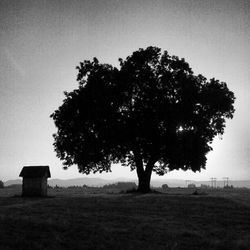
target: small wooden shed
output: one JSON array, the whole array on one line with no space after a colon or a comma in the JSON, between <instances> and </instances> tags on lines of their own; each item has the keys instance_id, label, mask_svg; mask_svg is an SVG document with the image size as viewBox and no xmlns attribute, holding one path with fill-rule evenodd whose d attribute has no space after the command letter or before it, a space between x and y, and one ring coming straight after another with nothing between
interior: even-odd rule
<instances>
[{"instance_id":1,"label":"small wooden shed","mask_svg":"<svg viewBox=\"0 0 250 250\"><path fill-rule=\"evenodd\" d=\"M22 190L22 196L47 196L47 178L50 178L51 176L49 168L49 166L24 166L19 176L23 177Z\"/></svg>"}]
</instances>

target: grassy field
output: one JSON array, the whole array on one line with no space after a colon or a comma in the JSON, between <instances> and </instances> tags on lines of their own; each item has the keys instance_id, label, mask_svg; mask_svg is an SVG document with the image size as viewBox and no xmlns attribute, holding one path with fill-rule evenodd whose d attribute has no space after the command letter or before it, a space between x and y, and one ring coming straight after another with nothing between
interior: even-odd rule
<instances>
[{"instance_id":1,"label":"grassy field","mask_svg":"<svg viewBox=\"0 0 250 250\"><path fill-rule=\"evenodd\" d=\"M23 198L19 197L21 190L17 189L5 188L0 191L0 249L120 249L232 249L250 249L250 190L212 190L198 191L198 195L193 195L193 190L183 189L169 189L165 193L143 194L123 194L115 193L111 194L103 193L98 189L84 190L80 188L68 189L49 189L49 198Z\"/></svg>"}]
</instances>

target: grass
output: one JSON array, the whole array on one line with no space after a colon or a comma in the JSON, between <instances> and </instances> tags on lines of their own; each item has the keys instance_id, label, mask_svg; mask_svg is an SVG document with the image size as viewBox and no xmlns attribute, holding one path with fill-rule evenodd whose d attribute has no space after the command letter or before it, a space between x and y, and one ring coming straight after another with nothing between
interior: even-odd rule
<instances>
[{"instance_id":1,"label":"grass","mask_svg":"<svg viewBox=\"0 0 250 250\"><path fill-rule=\"evenodd\" d=\"M210 191L196 195L192 195L192 190L182 189L170 189L165 193L143 194L106 194L94 189L90 192L84 192L80 189L49 189L50 198L21 198L13 195L20 194L20 190L10 190L6 189L0 191L0 249L249 249L250 243L250 190Z\"/></svg>"}]
</instances>

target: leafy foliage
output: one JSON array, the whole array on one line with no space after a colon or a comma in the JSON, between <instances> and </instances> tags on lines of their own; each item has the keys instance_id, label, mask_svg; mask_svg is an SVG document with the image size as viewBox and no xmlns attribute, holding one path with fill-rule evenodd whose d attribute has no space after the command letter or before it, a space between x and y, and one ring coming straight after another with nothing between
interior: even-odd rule
<instances>
[{"instance_id":1,"label":"leafy foliage","mask_svg":"<svg viewBox=\"0 0 250 250\"><path fill-rule=\"evenodd\" d=\"M80 172L87 174L94 172L110 171L111 163L120 163L130 166L132 170L136 169L146 171L147 166L153 171L160 175L175 169L191 170L196 171L206 167L206 155L211 149L211 143L216 135L223 135L225 127L225 119L233 117L234 109L233 104L235 99L234 94L230 91L225 83L215 79L207 80L203 75L195 75L189 65L184 59L180 59L176 56L170 56L167 51L162 52L158 47L149 47L145 49L140 49L124 60L120 59L120 69L107 64L102 64L95 58L91 61L84 61L77 67L78 71L77 79L79 87L71 92L65 92L65 98L62 105L51 115L58 130L54 137L55 141L54 145L58 156L64 163L65 168L77 163Z\"/></svg>"}]
</instances>

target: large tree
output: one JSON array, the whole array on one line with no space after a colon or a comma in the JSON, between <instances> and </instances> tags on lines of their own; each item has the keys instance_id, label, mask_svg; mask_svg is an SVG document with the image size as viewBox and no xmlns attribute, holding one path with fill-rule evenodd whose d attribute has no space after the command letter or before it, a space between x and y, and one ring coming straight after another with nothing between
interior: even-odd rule
<instances>
[{"instance_id":1,"label":"large tree","mask_svg":"<svg viewBox=\"0 0 250 250\"><path fill-rule=\"evenodd\" d=\"M206 166L206 155L211 149L211 143L215 136L224 134L225 119L233 117L234 109L233 105L235 99L234 94L230 91L225 83L215 79L207 80L203 75L195 75L189 65L184 59L180 59L176 56L170 56L167 51L162 52L158 47L149 47L145 49L140 49L124 60L119 59L120 67L116 68L108 64L102 64L95 58L91 61L84 61L77 67L78 71L77 79L79 87L71 92L65 92L65 98L62 105L51 115L58 130L54 137L54 145L57 155L63 162L65 169L74 164L78 165L79 172L86 174L107 171L111 171L111 163L120 163L137 171L139 184L138 190L147 193L150 189L150 182L152 171L162 176L169 171L176 169L199 171Z\"/></svg>"}]
</instances>

